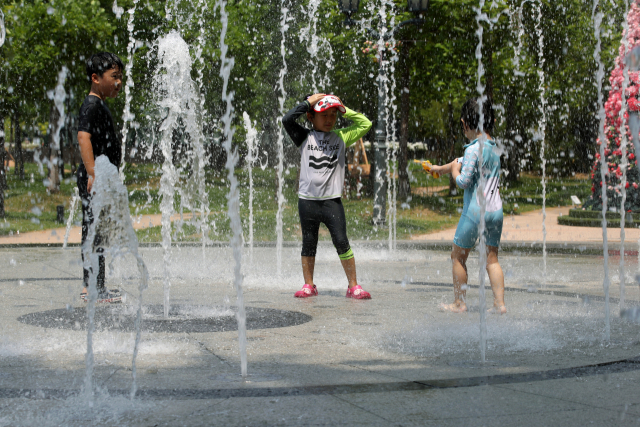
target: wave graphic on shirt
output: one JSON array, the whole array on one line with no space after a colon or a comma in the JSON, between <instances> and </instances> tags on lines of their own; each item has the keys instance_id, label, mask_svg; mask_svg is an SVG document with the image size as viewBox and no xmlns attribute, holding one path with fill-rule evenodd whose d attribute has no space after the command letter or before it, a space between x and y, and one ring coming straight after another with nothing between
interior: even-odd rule
<instances>
[{"instance_id":1,"label":"wave graphic on shirt","mask_svg":"<svg viewBox=\"0 0 640 427\"><path fill-rule=\"evenodd\" d=\"M337 165L338 159L337 154L334 154L332 157L325 156L318 158L311 156L309 158L309 167L316 169L320 169L325 168L333 169Z\"/></svg>"}]
</instances>

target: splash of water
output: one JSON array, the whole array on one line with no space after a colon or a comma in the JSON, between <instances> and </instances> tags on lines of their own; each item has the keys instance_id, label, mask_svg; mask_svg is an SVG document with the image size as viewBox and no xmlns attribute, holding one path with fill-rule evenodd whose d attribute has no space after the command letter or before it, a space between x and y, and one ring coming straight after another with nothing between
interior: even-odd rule
<instances>
[{"instance_id":1,"label":"splash of water","mask_svg":"<svg viewBox=\"0 0 640 427\"><path fill-rule=\"evenodd\" d=\"M131 90L134 86L132 71L134 59L134 54L136 47L136 40L134 36L134 17L139 0L134 0L132 8L128 10L129 16L127 27L129 41L127 47L127 64L123 73L126 78L125 91L125 104L123 112L122 145L121 151L120 176L121 181L124 181L125 158L128 129L128 123L136 117L131 111L130 107L132 98ZM114 7L118 6L114 1Z\"/></svg>"},{"instance_id":2,"label":"splash of water","mask_svg":"<svg viewBox=\"0 0 640 427\"><path fill-rule=\"evenodd\" d=\"M225 42L228 25L228 15L225 9L226 1L221 0L218 4L222 26L220 37L221 63L220 75L223 79L222 99L226 106L226 110L222 120L224 127L223 134L225 138L223 145L227 154L227 160L226 165L230 187L227 197L228 201L228 213L231 223L232 233L231 244L235 261L234 274L234 282L237 293L237 313L241 367L241 374L243 378L247 378L247 362L246 315L243 296L243 276L241 271L242 263L242 227L239 209L239 192L237 179L233 173L239 157L237 150L232 148L232 140L235 130L232 126L232 121L234 117L232 101L234 96L234 92L228 92L228 84L231 71L234 65L234 59L227 57L228 47Z\"/></svg>"},{"instance_id":3,"label":"splash of water","mask_svg":"<svg viewBox=\"0 0 640 427\"><path fill-rule=\"evenodd\" d=\"M285 201L283 190L284 182L283 178L284 160L284 133L281 122L278 120L279 131L277 143L278 154L277 175L278 184L277 195L277 199L278 207L276 217L276 236L277 273L280 277L282 273L282 257L283 235L283 209ZM279 86L280 90L279 105L279 112L284 115L284 105L286 98L286 93L284 85L284 78L288 72L288 68L286 58L286 34L289 28L288 21L288 14L289 10L285 5L287 0L281 0L281 19L280 23L281 41L281 47L280 51L283 64L279 74Z\"/></svg>"},{"instance_id":4,"label":"splash of water","mask_svg":"<svg viewBox=\"0 0 640 427\"><path fill-rule=\"evenodd\" d=\"M204 187L204 170L205 162L204 137L199 123L198 104L198 95L191 77L192 62L189 47L177 31L173 31L158 40L158 57L160 68L155 77L155 84L161 97L158 101L158 105L165 117L159 129L162 133L160 144L164 158L160 183L162 222L162 243L164 258L164 311L167 318L169 313L171 278L171 246L172 242L171 217L175 211L174 202L176 191L180 193L180 221L175 225L179 229L183 219L183 213L185 209L195 213L199 205L201 217L206 212L204 207L207 203ZM176 132L184 137L174 159L173 141ZM179 161L180 168L176 168L173 161ZM197 216L192 215L191 219L195 221Z\"/></svg>"},{"instance_id":5,"label":"splash of water","mask_svg":"<svg viewBox=\"0 0 640 427\"><path fill-rule=\"evenodd\" d=\"M79 195L79 191L77 187L76 187L70 203L69 214L67 221L65 234L63 242L63 248L66 248L68 244L68 240L73 222L77 205L78 200L80 199Z\"/></svg>"},{"instance_id":6,"label":"splash of water","mask_svg":"<svg viewBox=\"0 0 640 427\"><path fill-rule=\"evenodd\" d=\"M138 250L138 241L131 221L127 189L120 180L118 170L104 155L97 158L95 164L96 179L92 189L94 194L91 201L91 206L95 219L88 232L88 236L82 248L85 261L85 268L90 268L89 287L88 291L89 297L87 308L89 322L87 333L86 371L84 392L90 401L94 399L93 371L94 365L93 342L95 307L97 292L98 255L93 243L98 232L102 237L101 248L115 259L128 253L135 257L140 274L139 293L136 319L135 323L136 333L132 361L132 383L130 397L134 398L137 388L137 378L136 361L141 337L142 303L143 292L147 288L149 276L146 266Z\"/></svg>"},{"instance_id":7,"label":"splash of water","mask_svg":"<svg viewBox=\"0 0 640 427\"><path fill-rule=\"evenodd\" d=\"M546 240L547 236L546 225L546 160L545 156L546 124L546 105L544 65L545 64L544 49L544 38L542 30L542 7L541 0L535 3L537 13L535 27L538 40L538 70L540 99L539 108L541 118L538 131L538 138L541 143L540 154L542 165L542 221L543 243L543 273L542 277L543 283L543 287L546 282L547 272L547 259Z\"/></svg>"},{"instance_id":8,"label":"splash of water","mask_svg":"<svg viewBox=\"0 0 640 427\"><path fill-rule=\"evenodd\" d=\"M621 89L621 106L619 115L621 124L620 129L620 140L621 160L620 167L622 174L620 185L621 200L620 211L620 236L621 240L620 247L620 261L619 266L620 288L620 294L619 305L621 311L625 308L625 265L624 267L625 256L624 252L626 211L625 205L626 201L626 191L628 162L627 153L627 136L626 127L627 103L625 94L626 90L629 85L629 69L626 61L623 61L623 81ZM630 51L629 28L628 19L623 19L623 41L624 57ZM627 17L629 5L627 0L625 0L625 11L624 16Z\"/></svg>"},{"instance_id":9,"label":"splash of water","mask_svg":"<svg viewBox=\"0 0 640 427\"><path fill-rule=\"evenodd\" d=\"M385 98L389 101L384 103L385 107L386 127L385 131L386 137L386 147L387 187L387 199L388 203L387 212L387 218L389 226L388 246L390 251L395 249L397 219L396 215L397 183L396 179L397 171L397 150L398 144L396 132L396 118L397 114L396 94L395 65L399 59L395 48L396 41L394 32L392 30L388 39L383 45L379 45L381 62L385 50L390 50L391 55L389 59L385 61L385 67L388 77L385 83ZM389 0L385 0L383 8L391 13L390 28L395 27L395 3Z\"/></svg>"},{"instance_id":10,"label":"splash of water","mask_svg":"<svg viewBox=\"0 0 640 427\"><path fill-rule=\"evenodd\" d=\"M171 265L171 216L174 210L175 185L177 180L177 172L173 164L172 139L174 127L177 121L178 112L169 107L169 113L166 118L161 127L162 134L161 141L161 148L164 159L160 184L160 194L162 198L160 206L162 214L161 223L162 227L161 232L162 237L163 259L163 267L164 315L167 319L170 307ZM172 68L167 65L169 71Z\"/></svg>"},{"instance_id":11,"label":"splash of water","mask_svg":"<svg viewBox=\"0 0 640 427\"><path fill-rule=\"evenodd\" d=\"M321 0L310 0L306 8L307 22L309 24L300 31L299 39L301 43L307 42L307 51L310 56L310 64L317 64L319 38L317 34L317 24L318 20L316 16ZM316 76L319 67L313 66L310 70L312 87L313 93L318 93L317 76Z\"/></svg>"},{"instance_id":12,"label":"splash of water","mask_svg":"<svg viewBox=\"0 0 640 427\"><path fill-rule=\"evenodd\" d=\"M486 360L486 341L487 337L486 312L485 278L487 262L487 252L485 234L484 236L485 227L486 199L485 194L486 178L483 172L483 161L479 168L479 180L477 190L477 197L480 208L480 219L478 228L479 238L479 243L478 247L479 255L479 282L480 344L481 360L484 364ZM486 139L483 128L484 122L484 110L483 106L486 98L484 92L485 88L481 81L484 74L484 66L482 62L482 57L483 35L484 30L483 23L489 21L488 17L482 10L485 4L485 0L480 0L478 8L476 10L476 21L478 26L476 33L478 39L478 43L476 47L475 56L478 62L476 89L478 93L479 114L478 129L480 133L478 140L479 148L480 153L484 154L484 150Z\"/></svg>"},{"instance_id":13,"label":"splash of water","mask_svg":"<svg viewBox=\"0 0 640 427\"><path fill-rule=\"evenodd\" d=\"M64 88L68 72L67 66L63 66L58 75L57 85L55 90L48 92L49 98L53 100L58 113L58 120L52 128L52 136L51 153L49 162L49 166L52 174L49 178L48 183L49 188L53 190L58 190L60 181L60 173L59 169L60 165L60 132L64 125L66 117L65 114L65 107L64 103L67 98L66 92Z\"/></svg>"},{"instance_id":14,"label":"splash of water","mask_svg":"<svg viewBox=\"0 0 640 427\"><path fill-rule=\"evenodd\" d=\"M602 186L601 185L602 211L603 261L604 274L603 287L605 295L605 340L609 342L610 336L610 323L609 292L610 282L609 273L607 223L606 218L607 206L606 175L608 172L608 167L605 162L605 153L606 137L604 132L606 117L604 106L602 87L602 83L604 76L604 65L600 55L601 49L601 25L603 16L603 12L597 12L599 0L594 0L593 6L592 17L594 24L594 33L596 40L596 46L594 52L594 58L598 65L595 77L598 94L598 117L599 121L598 136L600 143L600 150L601 166L600 171Z\"/></svg>"},{"instance_id":15,"label":"splash of water","mask_svg":"<svg viewBox=\"0 0 640 427\"><path fill-rule=\"evenodd\" d=\"M385 35L387 31L386 23L387 17L387 1L382 1L377 13L379 17L380 26L377 44L378 48L377 57L379 65L377 81L378 91L378 117L375 134L375 147L374 156L377 159L378 154L376 154L379 150L386 149L388 145L388 134L386 133L388 114L386 103L388 88L388 77L386 68L387 63L384 59L383 50L384 52ZM388 181L376 159L375 165L373 220L374 226L384 226L386 218L385 206L374 202L379 201L386 205L388 196L387 191ZM388 162L388 150L386 150L385 156L386 170L389 171Z\"/></svg>"},{"instance_id":16,"label":"splash of water","mask_svg":"<svg viewBox=\"0 0 640 427\"><path fill-rule=\"evenodd\" d=\"M206 189L205 171L205 167L208 162L208 157L203 143L197 142L199 151L198 156L198 170L199 182L198 191L200 199L200 227L202 234L202 250L203 262L206 266L206 259L205 252L207 243L209 239L209 222L210 210L208 196ZM195 59L200 65L197 70L197 83L200 96L200 116L205 117L207 112L205 105L205 89L203 79L203 72L205 65L202 54L205 43L205 27L204 18L207 7L207 3L203 0L199 0L198 3L200 13L198 22L200 30L195 51Z\"/></svg>"},{"instance_id":17,"label":"splash of water","mask_svg":"<svg viewBox=\"0 0 640 427\"><path fill-rule=\"evenodd\" d=\"M5 41L6 35L5 25L4 18L4 14L2 10L0 10L0 47L2 47Z\"/></svg>"},{"instance_id":18,"label":"splash of water","mask_svg":"<svg viewBox=\"0 0 640 427\"><path fill-rule=\"evenodd\" d=\"M112 11L116 16L117 20L118 18L119 20L124 12L124 8L119 6L118 7L117 0L114 0L112 7Z\"/></svg>"},{"instance_id":19,"label":"splash of water","mask_svg":"<svg viewBox=\"0 0 640 427\"><path fill-rule=\"evenodd\" d=\"M253 125L247 112L243 112L243 117L245 128L247 132L246 143L247 141L247 149L246 162L249 179L249 243L250 265L253 265L254 228L253 205L254 192L253 183L253 168L257 155L257 131Z\"/></svg>"}]
</instances>

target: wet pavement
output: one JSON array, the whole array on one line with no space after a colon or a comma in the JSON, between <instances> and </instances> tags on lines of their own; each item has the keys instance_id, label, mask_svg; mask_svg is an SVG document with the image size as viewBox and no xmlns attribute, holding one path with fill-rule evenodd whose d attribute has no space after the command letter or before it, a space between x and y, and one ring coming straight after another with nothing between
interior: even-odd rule
<instances>
[{"instance_id":1,"label":"wet pavement","mask_svg":"<svg viewBox=\"0 0 640 427\"><path fill-rule=\"evenodd\" d=\"M231 251L223 247L203 249L189 246L173 249L170 318L163 319L162 252L157 246L140 250L152 276L149 289L143 294L144 311L142 341L136 362L137 393L131 401L133 342L132 318L138 301L138 274L134 260L126 254L108 262L108 285L123 290L125 303L98 308L98 330L93 337L95 394L92 399L81 392L85 386L86 316L79 298L81 270L78 248L13 247L0 249L0 425L424 425L639 425L640 397L636 387L640 378L640 325L619 318L619 257L611 257L610 341L604 340L605 321L603 256L571 253L543 255L516 250L501 255L509 314L487 316L487 361L480 361L477 252L470 256L469 314L439 313L437 304L452 300L449 252L414 248L388 252L386 244L362 243L354 246L360 284L374 296L369 302L345 299L346 281L334 249L323 243L319 250L315 274L320 296L299 301L292 294L302 286L298 247L284 248L282 275L276 275L276 255L273 247L245 249L245 300L248 311L248 379L241 379ZM625 258L626 306L640 305L640 289L634 279L638 265L636 256ZM491 292L487 284L487 304L491 305Z\"/></svg>"}]
</instances>

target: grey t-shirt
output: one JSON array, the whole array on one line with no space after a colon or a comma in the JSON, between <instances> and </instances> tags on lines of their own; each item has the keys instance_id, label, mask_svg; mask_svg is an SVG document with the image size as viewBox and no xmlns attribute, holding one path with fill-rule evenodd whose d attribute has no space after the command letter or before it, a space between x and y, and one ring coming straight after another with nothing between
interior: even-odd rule
<instances>
[{"instance_id":1,"label":"grey t-shirt","mask_svg":"<svg viewBox=\"0 0 640 427\"><path fill-rule=\"evenodd\" d=\"M313 200L321 200L341 197L344 185L345 155L345 149L355 143L367 133L371 126L371 122L363 115L347 108L343 117L354 122L351 126L329 132L322 132L306 129L297 123L296 119L309 110L309 104L305 101L288 112L283 119L283 126L295 144L299 147L301 155L301 165L298 198Z\"/></svg>"}]
</instances>

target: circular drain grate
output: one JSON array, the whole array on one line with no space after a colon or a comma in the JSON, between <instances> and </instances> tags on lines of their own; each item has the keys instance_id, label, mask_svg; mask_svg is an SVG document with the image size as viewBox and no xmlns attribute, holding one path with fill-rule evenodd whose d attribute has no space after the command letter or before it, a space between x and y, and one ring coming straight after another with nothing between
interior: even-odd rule
<instances>
[{"instance_id":1,"label":"circular drain grate","mask_svg":"<svg viewBox=\"0 0 640 427\"><path fill-rule=\"evenodd\" d=\"M237 331L237 320L235 314L235 309L219 307L189 306L176 305L171 307L168 318L163 318L163 305L153 305L143 307L142 332L214 332ZM80 330L86 330L88 323L86 307L78 307L71 310L60 309L31 313L21 316L17 320L23 323L46 328ZM311 321L312 317L302 313L275 309L246 307L246 326L247 330L277 328L300 325ZM112 306L96 306L95 327L97 331L114 330L125 332L135 331L135 326L136 311L135 307L122 305Z\"/></svg>"}]
</instances>

